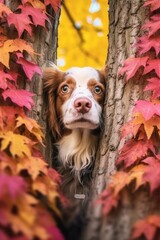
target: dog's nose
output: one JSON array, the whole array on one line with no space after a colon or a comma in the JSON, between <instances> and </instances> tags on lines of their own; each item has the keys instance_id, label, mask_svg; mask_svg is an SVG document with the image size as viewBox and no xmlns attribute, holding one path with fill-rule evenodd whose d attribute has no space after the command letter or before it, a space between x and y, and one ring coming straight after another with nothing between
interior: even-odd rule
<instances>
[{"instance_id":1,"label":"dog's nose","mask_svg":"<svg viewBox=\"0 0 160 240\"><path fill-rule=\"evenodd\" d=\"M88 112L90 111L88 110L90 110L92 106L92 102L87 98L79 98L74 101L74 106L77 111L84 114Z\"/></svg>"}]
</instances>

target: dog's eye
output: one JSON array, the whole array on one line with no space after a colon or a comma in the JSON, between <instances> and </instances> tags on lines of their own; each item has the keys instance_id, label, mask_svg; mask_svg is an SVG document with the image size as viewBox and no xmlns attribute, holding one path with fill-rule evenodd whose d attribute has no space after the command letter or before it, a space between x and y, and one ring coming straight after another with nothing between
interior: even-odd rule
<instances>
[{"instance_id":1,"label":"dog's eye","mask_svg":"<svg viewBox=\"0 0 160 240\"><path fill-rule=\"evenodd\" d=\"M97 94L101 94L102 92L102 91L101 87L97 86L94 88L94 92Z\"/></svg>"},{"instance_id":2,"label":"dog's eye","mask_svg":"<svg viewBox=\"0 0 160 240\"><path fill-rule=\"evenodd\" d=\"M64 85L63 87L62 85L61 92L64 93L69 93L70 89L68 85Z\"/></svg>"}]
</instances>

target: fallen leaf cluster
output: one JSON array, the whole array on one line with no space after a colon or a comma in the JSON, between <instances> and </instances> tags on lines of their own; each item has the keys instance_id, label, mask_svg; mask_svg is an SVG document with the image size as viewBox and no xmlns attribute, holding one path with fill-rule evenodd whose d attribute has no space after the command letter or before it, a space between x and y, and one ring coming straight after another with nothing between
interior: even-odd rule
<instances>
[{"instance_id":1,"label":"fallen leaf cluster","mask_svg":"<svg viewBox=\"0 0 160 240\"><path fill-rule=\"evenodd\" d=\"M132 114L132 119L123 126L121 130L121 138L126 140L124 145L121 149L116 164L119 170L111 177L111 181L98 200L102 205L104 214L108 214L120 204L121 200L121 194L124 189L132 189L132 193L141 188L149 189L151 200L153 202L155 191L159 196L160 188L160 156L159 152L160 140L160 58L160 0L146 0L144 6L150 9L148 22L142 27L143 32L143 36L139 37L136 46L137 51L136 53L136 57L127 59L124 63L124 65L119 72L119 75L125 75L126 83L130 80L142 82L141 81L147 80L144 91L148 91L150 98L145 100L138 100L135 104ZM160 238L160 215L157 210L156 214L149 215L144 218L139 220L134 224L131 239L142 239L152 240Z\"/></svg>"},{"instance_id":2,"label":"fallen leaf cluster","mask_svg":"<svg viewBox=\"0 0 160 240\"><path fill-rule=\"evenodd\" d=\"M62 217L58 207L61 202L61 195L58 189L60 181L60 177L56 171L50 168L44 160L38 146L43 143L43 135L42 130L36 121L26 116L26 110L31 110L34 103L32 98L33 93L20 88L21 79L31 82L35 73L41 75L41 70L35 62L34 57L36 53L31 45L25 38L26 34L33 38L37 26L42 27L46 29L46 22L50 22L46 10L46 5L51 5L56 13L60 5L61 0L23 0L19 1L20 5L13 11L7 5L4 0L0 0L0 19L1 23L0 28L0 240L26 240L30 239L51 240L63 240L64 238L57 224L57 219Z\"/></svg>"}]
</instances>

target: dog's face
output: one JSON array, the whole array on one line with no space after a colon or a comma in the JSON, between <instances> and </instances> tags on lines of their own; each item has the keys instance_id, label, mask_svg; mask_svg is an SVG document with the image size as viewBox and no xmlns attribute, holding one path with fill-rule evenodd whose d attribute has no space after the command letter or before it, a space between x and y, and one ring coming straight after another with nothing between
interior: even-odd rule
<instances>
[{"instance_id":1,"label":"dog's face","mask_svg":"<svg viewBox=\"0 0 160 240\"><path fill-rule=\"evenodd\" d=\"M44 87L48 99L49 109L49 119L51 127L55 128L55 130L60 132L60 129L58 129L58 123L62 123L65 128L70 129L80 128L95 129L100 126L100 117L101 115L105 89L104 81L104 77L102 73L94 68L88 67L81 68L73 67L67 71L63 72L57 69L47 68L44 71Z\"/></svg>"}]
</instances>

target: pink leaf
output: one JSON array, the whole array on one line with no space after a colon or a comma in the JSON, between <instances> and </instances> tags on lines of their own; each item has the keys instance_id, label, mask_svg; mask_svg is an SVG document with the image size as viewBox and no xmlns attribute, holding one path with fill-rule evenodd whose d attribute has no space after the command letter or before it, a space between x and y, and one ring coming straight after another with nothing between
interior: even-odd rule
<instances>
[{"instance_id":1,"label":"pink leaf","mask_svg":"<svg viewBox=\"0 0 160 240\"><path fill-rule=\"evenodd\" d=\"M145 67L147 63L148 59L148 57L143 57L141 58L131 58L127 59L124 63L124 65L119 72L120 76L121 75L124 73L126 73L126 81L127 81L133 77L134 77L134 76L139 69L141 67Z\"/></svg>"},{"instance_id":2,"label":"pink leaf","mask_svg":"<svg viewBox=\"0 0 160 240\"><path fill-rule=\"evenodd\" d=\"M160 77L160 59L153 59L149 60L147 65L145 69L143 74L146 74L152 71L153 69L155 71L158 77Z\"/></svg>"},{"instance_id":3,"label":"pink leaf","mask_svg":"<svg viewBox=\"0 0 160 240\"><path fill-rule=\"evenodd\" d=\"M160 116L160 104L158 104L145 100L140 100L136 102L136 105L134 109L134 112L140 112L143 116L146 119L144 120L148 120L155 114L156 114Z\"/></svg>"},{"instance_id":4,"label":"pink leaf","mask_svg":"<svg viewBox=\"0 0 160 240\"><path fill-rule=\"evenodd\" d=\"M152 78L148 79L148 81L149 82L146 86L144 90L145 91L152 90L153 92L153 98L158 98L160 95L160 79L156 78Z\"/></svg>"},{"instance_id":5,"label":"pink leaf","mask_svg":"<svg viewBox=\"0 0 160 240\"><path fill-rule=\"evenodd\" d=\"M20 38L25 29L29 34L31 37L32 33L32 29L30 24L32 23L27 15L22 13L20 14L10 13L12 14L9 14L8 18L8 22L9 26L13 24L15 27L17 29L19 38Z\"/></svg>"},{"instance_id":6,"label":"pink leaf","mask_svg":"<svg viewBox=\"0 0 160 240\"><path fill-rule=\"evenodd\" d=\"M8 89L2 93L2 95L5 101L8 98L10 98L12 102L13 102L19 106L21 107L25 107L30 110L31 110L31 109L33 105L33 101L31 97L35 94L28 92L30 91L18 89Z\"/></svg>"},{"instance_id":7,"label":"pink leaf","mask_svg":"<svg viewBox=\"0 0 160 240\"><path fill-rule=\"evenodd\" d=\"M17 60L17 63L21 64L24 71L29 80L31 80L33 76L35 73L35 72L41 75L42 74L41 70L38 65L34 64L35 63L30 62L25 59L21 57Z\"/></svg>"},{"instance_id":8,"label":"pink leaf","mask_svg":"<svg viewBox=\"0 0 160 240\"><path fill-rule=\"evenodd\" d=\"M50 4L51 4L51 5L53 8L56 14L58 10L59 9L61 4L61 0L45 0L45 4L46 6Z\"/></svg>"}]
</instances>

